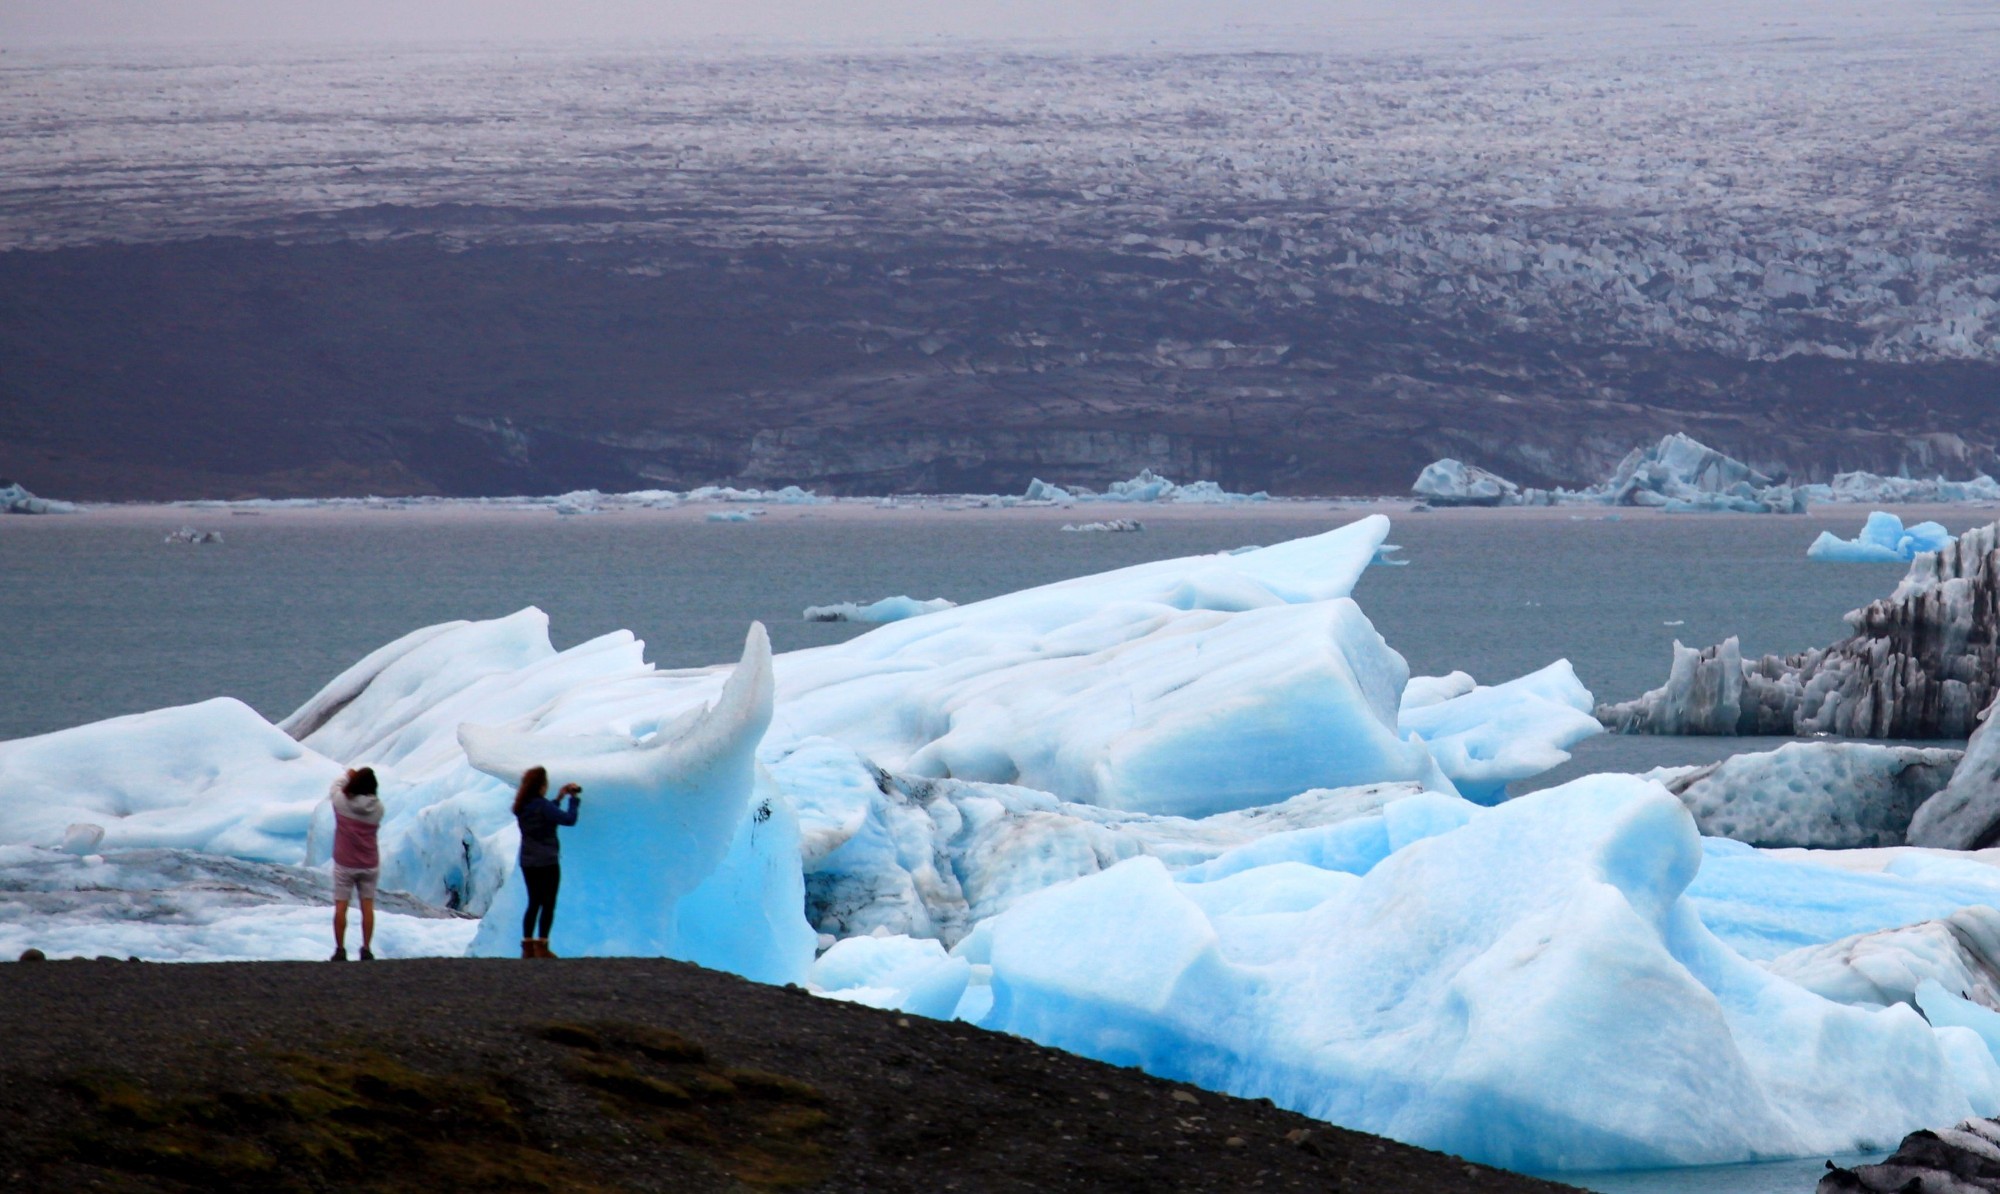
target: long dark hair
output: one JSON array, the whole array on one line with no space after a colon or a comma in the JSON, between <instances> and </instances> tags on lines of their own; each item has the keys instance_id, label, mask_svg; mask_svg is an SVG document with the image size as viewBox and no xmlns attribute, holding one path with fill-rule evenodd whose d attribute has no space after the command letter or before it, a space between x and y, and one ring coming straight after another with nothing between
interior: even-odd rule
<instances>
[{"instance_id":1,"label":"long dark hair","mask_svg":"<svg viewBox=\"0 0 2000 1194\"><path fill-rule=\"evenodd\" d=\"M532 801L545 795L548 789L549 780L546 768L541 766L533 766L524 772L511 808L515 816L519 816Z\"/></svg>"},{"instance_id":2,"label":"long dark hair","mask_svg":"<svg viewBox=\"0 0 2000 1194\"><path fill-rule=\"evenodd\" d=\"M377 794L379 789L377 776L370 767L363 767L354 771L344 784L344 793L351 797Z\"/></svg>"}]
</instances>

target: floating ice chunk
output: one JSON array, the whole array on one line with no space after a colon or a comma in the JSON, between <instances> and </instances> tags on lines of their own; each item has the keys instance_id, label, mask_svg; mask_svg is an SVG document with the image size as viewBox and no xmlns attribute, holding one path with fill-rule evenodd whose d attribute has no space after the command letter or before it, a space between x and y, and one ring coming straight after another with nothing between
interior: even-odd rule
<instances>
[{"instance_id":1,"label":"floating ice chunk","mask_svg":"<svg viewBox=\"0 0 2000 1194\"><path fill-rule=\"evenodd\" d=\"M31 493L18 483L0 480L0 514L54 514L79 512L80 507L70 502L38 497Z\"/></svg>"},{"instance_id":2,"label":"floating ice chunk","mask_svg":"<svg viewBox=\"0 0 2000 1194\"><path fill-rule=\"evenodd\" d=\"M1917 524L1906 529L1899 516L1877 510L1869 515L1862 531L1855 540L1843 540L1824 530L1809 548L1807 554L1809 559L1824 562L1908 562L1920 553L1938 551L1950 546L1956 540L1942 525L1932 521Z\"/></svg>"},{"instance_id":3,"label":"floating ice chunk","mask_svg":"<svg viewBox=\"0 0 2000 1194\"><path fill-rule=\"evenodd\" d=\"M219 531L205 531L189 526L184 526L166 534L163 541L170 545L220 544L225 540Z\"/></svg>"},{"instance_id":4,"label":"floating ice chunk","mask_svg":"<svg viewBox=\"0 0 2000 1194\"><path fill-rule=\"evenodd\" d=\"M1995 1095L1991 1057L1967 1057L1907 1007L1866 1011L1825 1001L1746 962L1708 933L1681 894L1702 864L1701 844L1684 809L1658 786L1627 778L1595 777L1512 801L1394 851L1359 878L1298 893L1299 912L1213 913L1157 859L1139 858L1030 897L981 925L952 953L989 972L990 1004L967 998L960 1012L991 1028L1238 1095L1261 1096L1332 1121L1500 1165L1535 1170L1682 1165L1851 1150L1923 1123L1949 1122ZM1259 895L1270 908L1281 880Z\"/></svg>"},{"instance_id":5,"label":"floating ice chunk","mask_svg":"<svg viewBox=\"0 0 2000 1194\"><path fill-rule=\"evenodd\" d=\"M761 624L753 624L743 655L712 707L665 727L644 743L619 734L569 735L531 732L527 726L461 725L458 736L470 765L510 786L531 766L547 766L552 787L573 781L584 786L586 810L578 825L562 833L566 860L574 864L564 892L564 939L573 953L671 955L676 941L676 904L714 871L728 851L740 820L749 815L755 751L772 717L773 691L769 642ZM482 925L482 937L508 938L519 926L496 904Z\"/></svg>"},{"instance_id":6,"label":"floating ice chunk","mask_svg":"<svg viewBox=\"0 0 2000 1194\"><path fill-rule=\"evenodd\" d=\"M803 612L804 621L812 622L888 623L952 608L958 603L942 598L919 600L903 595L882 599L866 605L850 602L808 607Z\"/></svg>"},{"instance_id":7,"label":"floating ice chunk","mask_svg":"<svg viewBox=\"0 0 2000 1194\"><path fill-rule=\"evenodd\" d=\"M1407 686L1398 723L1402 732L1420 737L1461 796L1488 805L1504 799L1507 783L1535 775L1569 760L1568 748L1604 730L1592 713L1593 698L1565 659L1510 682L1490 687L1476 687L1441 700L1428 699L1443 688L1429 685L1418 695L1423 703L1412 707ZM1462 672L1443 679L1449 685Z\"/></svg>"},{"instance_id":8,"label":"floating ice chunk","mask_svg":"<svg viewBox=\"0 0 2000 1194\"><path fill-rule=\"evenodd\" d=\"M1103 494L1095 493L1080 485L1058 486L1036 479L1032 480L1021 500L1065 503L1101 501L1118 502L1162 502L1212 504L1228 504L1266 501L1270 495L1261 491L1251 494L1230 493L1214 481L1198 481L1179 485L1147 468L1129 480L1112 482Z\"/></svg>"},{"instance_id":9,"label":"floating ice chunk","mask_svg":"<svg viewBox=\"0 0 2000 1194\"><path fill-rule=\"evenodd\" d=\"M87 835L86 826L102 828L101 835L84 850L175 846L270 862L303 862L311 815L342 768L284 734L238 700L219 698L201 703L130 715L0 745L0 843L59 847Z\"/></svg>"},{"instance_id":10,"label":"floating ice chunk","mask_svg":"<svg viewBox=\"0 0 2000 1194\"><path fill-rule=\"evenodd\" d=\"M743 523L752 522L764 512L752 508L751 510L717 510L709 511L706 515L706 521L722 523Z\"/></svg>"},{"instance_id":11,"label":"floating ice chunk","mask_svg":"<svg viewBox=\"0 0 2000 1194\"><path fill-rule=\"evenodd\" d=\"M1079 533L1132 533L1144 531L1143 523L1130 519L1115 519L1081 524L1066 524L1060 529L1064 532Z\"/></svg>"},{"instance_id":12,"label":"floating ice chunk","mask_svg":"<svg viewBox=\"0 0 2000 1194\"><path fill-rule=\"evenodd\" d=\"M1654 775L1685 802L1704 834L1735 839L1759 846L1840 849L1903 845L1915 811L1947 784L1959 762L1959 751L1830 742L1787 744L1773 751L1738 754L1715 764Z\"/></svg>"},{"instance_id":13,"label":"floating ice chunk","mask_svg":"<svg viewBox=\"0 0 2000 1194\"><path fill-rule=\"evenodd\" d=\"M1434 462L1422 469L1411 491L1434 506L1494 506L1518 504L1521 486L1489 471L1448 457Z\"/></svg>"},{"instance_id":14,"label":"floating ice chunk","mask_svg":"<svg viewBox=\"0 0 2000 1194\"><path fill-rule=\"evenodd\" d=\"M1807 506L1807 491L1778 483L1748 465L1679 433L1664 437L1656 444L1629 452L1606 481L1579 491L1526 489L1485 470L1448 458L1426 466L1412 490L1433 505L1558 505L1589 504L1645 507L1677 512L1803 513Z\"/></svg>"},{"instance_id":15,"label":"floating ice chunk","mask_svg":"<svg viewBox=\"0 0 2000 1194\"><path fill-rule=\"evenodd\" d=\"M694 502L718 501L734 503L764 503L784 505L822 505L828 500L794 485L789 485L777 490L741 489L723 486L703 486L689 491L685 496L685 501Z\"/></svg>"}]
</instances>

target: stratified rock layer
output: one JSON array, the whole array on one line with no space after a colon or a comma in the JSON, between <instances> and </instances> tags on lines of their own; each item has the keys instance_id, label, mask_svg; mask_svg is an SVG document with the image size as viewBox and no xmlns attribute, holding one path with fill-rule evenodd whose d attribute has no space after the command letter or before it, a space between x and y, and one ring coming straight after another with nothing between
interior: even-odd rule
<instances>
[{"instance_id":1,"label":"stratified rock layer","mask_svg":"<svg viewBox=\"0 0 2000 1194\"><path fill-rule=\"evenodd\" d=\"M1961 738L1970 736L1993 698L1996 639L2000 639L1999 523L1964 534L1952 548L1919 556L1894 594L1846 616L1854 635L1829 647L1746 662L1735 637L1700 651L1676 643L1668 683L1632 701L1599 706L1597 716L1617 732L1701 735L1785 735L1826 733L1869 738Z\"/></svg>"}]
</instances>

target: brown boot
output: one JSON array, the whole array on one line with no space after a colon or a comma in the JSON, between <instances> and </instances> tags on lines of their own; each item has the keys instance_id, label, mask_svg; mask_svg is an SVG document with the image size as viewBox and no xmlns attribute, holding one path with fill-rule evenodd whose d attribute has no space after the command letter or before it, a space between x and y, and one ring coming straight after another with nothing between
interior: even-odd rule
<instances>
[{"instance_id":1,"label":"brown boot","mask_svg":"<svg viewBox=\"0 0 2000 1194\"><path fill-rule=\"evenodd\" d=\"M535 939L536 956L545 959L553 959L557 957L550 949L547 938Z\"/></svg>"},{"instance_id":2,"label":"brown boot","mask_svg":"<svg viewBox=\"0 0 2000 1194\"><path fill-rule=\"evenodd\" d=\"M521 958L526 959L531 959L539 956L536 947L536 940L528 938L523 938L521 944Z\"/></svg>"}]
</instances>

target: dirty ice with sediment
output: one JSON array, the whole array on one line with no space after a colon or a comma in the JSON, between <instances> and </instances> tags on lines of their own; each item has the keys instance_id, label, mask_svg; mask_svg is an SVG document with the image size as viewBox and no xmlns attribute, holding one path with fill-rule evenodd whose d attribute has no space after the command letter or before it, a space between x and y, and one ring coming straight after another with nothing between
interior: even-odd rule
<instances>
[{"instance_id":1,"label":"dirty ice with sediment","mask_svg":"<svg viewBox=\"0 0 2000 1194\"><path fill-rule=\"evenodd\" d=\"M734 666L660 671L623 630L557 652L542 611L420 628L363 658L275 726L238 701L219 698L0 744L0 950L181 959L312 957L322 954L333 776L370 765L382 776L385 953L507 953L521 906L511 781L535 762L585 786L585 816L564 834L563 952L668 955L912 1014L955 1018L1495 1164L1542 1171L1688 1165L1867 1150L1918 1128L2000 1111L2000 1041L1963 940L2000 940L2000 871L1966 855L1887 844L1960 760L1825 753L1761 764L1823 795L1737 832L1769 846L1705 835L1742 816L1731 772L1590 777L1507 801L1506 784L1547 771L1600 727L1590 694L1563 660L1521 677L1415 676L1350 595L1390 530L1377 516L1272 547L1141 564L897 620L840 644L774 655L757 625ZM1865 850L1803 851L1816 832ZM1911 764L1939 773L1929 788L1901 777Z\"/></svg>"}]
</instances>

